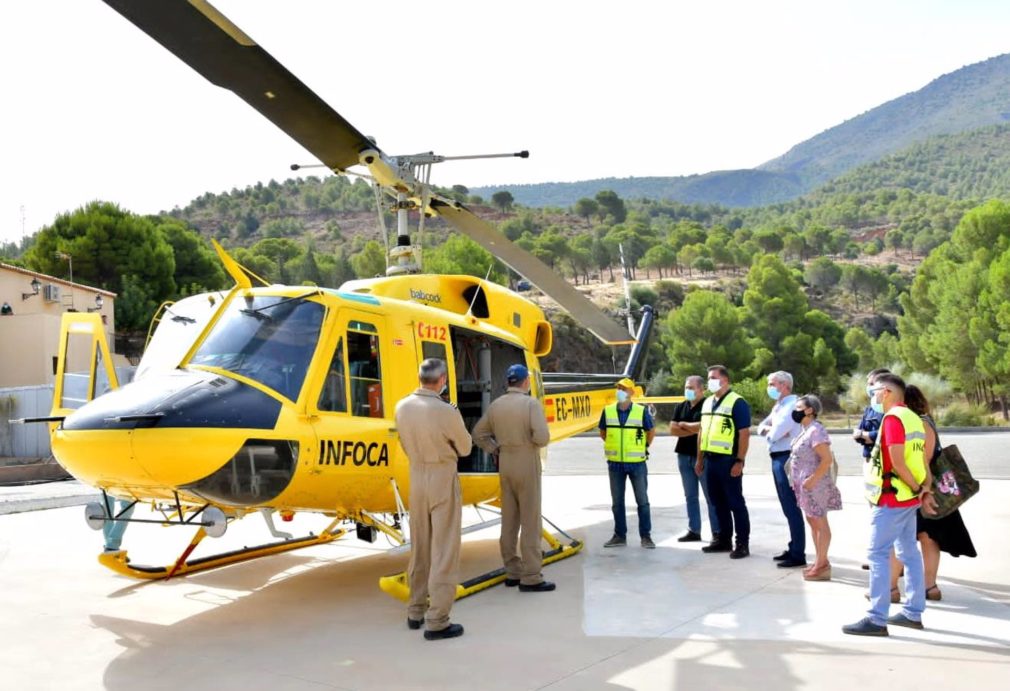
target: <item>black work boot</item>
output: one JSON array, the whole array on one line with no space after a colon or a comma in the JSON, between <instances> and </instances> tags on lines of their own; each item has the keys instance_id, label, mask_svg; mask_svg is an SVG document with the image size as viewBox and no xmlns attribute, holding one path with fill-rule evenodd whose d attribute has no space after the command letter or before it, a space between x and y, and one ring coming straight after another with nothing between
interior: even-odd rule
<instances>
[{"instance_id":1,"label":"black work boot","mask_svg":"<svg viewBox=\"0 0 1010 691\"><path fill-rule=\"evenodd\" d=\"M729 552L732 550L732 546L729 541L713 540L712 542L702 548L702 552L708 553Z\"/></svg>"},{"instance_id":2,"label":"black work boot","mask_svg":"<svg viewBox=\"0 0 1010 691\"><path fill-rule=\"evenodd\" d=\"M738 541L735 548L731 551L730 556L731 559L739 559L748 557L750 555L748 543Z\"/></svg>"}]
</instances>

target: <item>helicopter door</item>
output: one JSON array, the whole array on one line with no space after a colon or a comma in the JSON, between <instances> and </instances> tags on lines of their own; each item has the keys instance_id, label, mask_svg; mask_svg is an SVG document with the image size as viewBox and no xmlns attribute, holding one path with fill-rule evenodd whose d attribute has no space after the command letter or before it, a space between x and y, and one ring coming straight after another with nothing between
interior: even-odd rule
<instances>
[{"instance_id":1,"label":"helicopter door","mask_svg":"<svg viewBox=\"0 0 1010 691\"><path fill-rule=\"evenodd\" d=\"M342 470L359 469L366 472L381 467L389 469L392 435L386 415L389 410L383 385L382 337L385 327L384 320L377 315L344 310L337 319L336 342L331 344L330 359L315 406L315 426L320 449L317 463L325 473L327 466L340 466ZM375 475L375 482L382 484L388 483L386 476Z\"/></svg>"},{"instance_id":2,"label":"helicopter door","mask_svg":"<svg viewBox=\"0 0 1010 691\"><path fill-rule=\"evenodd\" d=\"M65 416L92 400L118 387L117 377L106 340L104 326L98 314L68 312L62 316L59 351L55 376L52 416Z\"/></svg>"},{"instance_id":3,"label":"helicopter door","mask_svg":"<svg viewBox=\"0 0 1010 691\"><path fill-rule=\"evenodd\" d=\"M385 419L386 405L382 382L382 363L380 355L380 338L381 320L374 315L364 315L339 320L337 332L337 339L316 405L317 412L349 414L354 417Z\"/></svg>"},{"instance_id":4,"label":"helicopter door","mask_svg":"<svg viewBox=\"0 0 1010 691\"><path fill-rule=\"evenodd\" d=\"M452 327L450 331L451 345L455 354L455 363L450 365L450 370L455 376L456 402L468 431L471 431L493 400L507 391L505 373L510 365L524 362L524 352L520 348L477 332ZM497 469L493 457L475 446L469 457L460 460L459 473L496 473Z\"/></svg>"},{"instance_id":5,"label":"helicopter door","mask_svg":"<svg viewBox=\"0 0 1010 691\"><path fill-rule=\"evenodd\" d=\"M467 364L465 356L474 353L461 351L458 339L450 341L450 337L456 330L433 324L422 323L418 325L417 333L420 338L419 363L425 359L436 358L446 361L448 371L446 389L442 394L442 398L459 409L467 431L471 433L486 407L482 405L481 384L470 377L473 369ZM468 457L461 457L458 462L458 473L497 473L497 468L492 457L475 445ZM452 357L454 349L457 357Z\"/></svg>"}]
</instances>

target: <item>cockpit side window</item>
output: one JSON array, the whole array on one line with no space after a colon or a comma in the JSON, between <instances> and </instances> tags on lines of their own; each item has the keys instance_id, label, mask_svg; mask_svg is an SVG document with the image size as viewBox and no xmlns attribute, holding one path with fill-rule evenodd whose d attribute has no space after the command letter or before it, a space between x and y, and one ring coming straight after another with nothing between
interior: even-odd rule
<instances>
[{"instance_id":1,"label":"cockpit side window","mask_svg":"<svg viewBox=\"0 0 1010 691\"><path fill-rule=\"evenodd\" d=\"M378 333L374 325L359 321L352 321L348 323L347 340L348 364L349 369L351 404L351 413L356 416L380 418L384 416Z\"/></svg>"},{"instance_id":2,"label":"cockpit side window","mask_svg":"<svg viewBox=\"0 0 1010 691\"><path fill-rule=\"evenodd\" d=\"M340 412L347 412L347 383L345 375L343 338L340 338L326 376L318 405L319 411Z\"/></svg>"}]
</instances>

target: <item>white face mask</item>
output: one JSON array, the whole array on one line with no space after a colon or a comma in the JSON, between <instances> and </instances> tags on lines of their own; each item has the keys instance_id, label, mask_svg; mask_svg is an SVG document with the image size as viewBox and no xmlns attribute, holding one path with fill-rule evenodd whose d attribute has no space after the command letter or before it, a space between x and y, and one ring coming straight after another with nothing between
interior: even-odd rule
<instances>
[{"instance_id":1,"label":"white face mask","mask_svg":"<svg viewBox=\"0 0 1010 691\"><path fill-rule=\"evenodd\" d=\"M710 392L715 393L719 391L722 386L720 379L708 379L708 388Z\"/></svg>"},{"instance_id":2,"label":"white face mask","mask_svg":"<svg viewBox=\"0 0 1010 691\"><path fill-rule=\"evenodd\" d=\"M626 402L628 399L628 393L622 390L618 390L616 394L617 401L620 403Z\"/></svg>"}]
</instances>

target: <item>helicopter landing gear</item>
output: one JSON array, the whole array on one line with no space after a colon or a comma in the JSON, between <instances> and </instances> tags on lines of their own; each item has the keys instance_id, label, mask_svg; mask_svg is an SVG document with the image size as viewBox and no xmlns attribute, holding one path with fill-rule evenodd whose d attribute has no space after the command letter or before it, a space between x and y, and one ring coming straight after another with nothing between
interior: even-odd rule
<instances>
[{"instance_id":1,"label":"helicopter landing gear","mask_svg":"<svg viewBox=\"0 0 1010 691\"><path fill-rule=\"evenodd\" d=\"M345 518L337 517L318 535L311 535L300 538L294 538L190 560L187 560L199 543L215 529L214 515L207 517L206 515L213 507L204 510L206 521L212 524L200 527L187 547L175 562L168 566L144 566L130 563L126 551L112 552L100 554L98 558L99 563L121 575L150 580L166 579L191 573L212 569L261 557L334 541L346 534L347 529L336 529L336 525Z\"/></svg>"},{"instance_id":2,"label":"helicopter landing gear","mask_svg":"<svg viewBox=\"0 0 1010 691\"><path fill-rule=\"evenodd\" d=\"M550 549L543 552L543 564L546 565L576 555L585 544L569 535L545 518L544 520L553 527L569 542L565 544L545 529L542 532L542 537ZM464 598L504 582L506 577L505 568L499 568L468 580L456 585L456 600ZM381 589L388 594L406 603L411 596L406 571L396 574L380 578L379 583Z\"/></svg>"}]
</instances>

